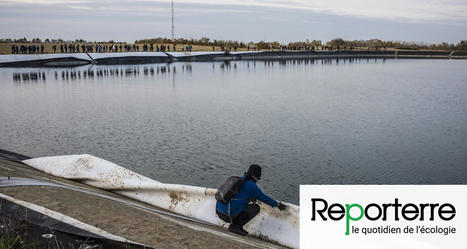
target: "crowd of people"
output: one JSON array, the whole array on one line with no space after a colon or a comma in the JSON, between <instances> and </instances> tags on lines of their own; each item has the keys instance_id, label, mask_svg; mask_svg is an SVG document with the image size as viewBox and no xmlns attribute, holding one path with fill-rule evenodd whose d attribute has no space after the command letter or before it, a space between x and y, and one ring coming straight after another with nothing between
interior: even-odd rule
<instances>
[{"instance_id":1,"label":"crowd of people","mask_svg":"<svg viewBox=\"0 0 467 249\"><path fill-rule=\"evenodd\" d=\"M182 45L177 51L177 44L166 45L164 44L121 44L123 43L115 44L106 44L96 43L92 44L86 43L73 43L57 44L53 43L49 52L43 44L24 44L18 45L14 43L11 47L11 54L33 54L56 53L88 53L127 52L164 52L173 51L192 52L193 48L193 45ZM317 47L309 46L302 46L298 45L296 46L281 46L278 48L274 48L270 46L261 50L272 51L276 50L289 51L303 51L326 50L357 50L353 47L339 46L334 47L328 46ZM237 51L238 47L236 46L219 46L220 50L228 52L233 51ZM248 51L254 51L258 50L257 45L248 45L246 49ZM216 50L216 46L212 46L212 51ZM385 46L382 50L386 51Z\"/></svg>"},{"instance_id":2,"label":"crowd of people","mask_svg":"<svg viewBox=\"0 0 467 249\"><path fill-rule=\"evenodd\" d=\"M154 52L177 51L177 44L170 45L146 44L141 45L141 51L139 44L87 44L89 43L83 44L68 43L64 44L53 44L50 51L46 50L44 44L23 44L19 45L15 44L11 45L11 54L33 54L56 53L91 53L95 52L99 53L116 52ZM193 48L192 45L181 46L181 51L191 52Z\"/></svg>"},{"instance_id":3,"label":"crowd of people","mask_svg":"<svg viewBox=\"0 0 467 249\"><path fill-rule=\"evenodd\" d=\"M11 53L14 54L29 54L42 53L42 55L45 51L45 47L43 44L39 45L32 44L30 45L20 45L20 46L13 44L11 47Z\"/></svg>"}]
</instances>

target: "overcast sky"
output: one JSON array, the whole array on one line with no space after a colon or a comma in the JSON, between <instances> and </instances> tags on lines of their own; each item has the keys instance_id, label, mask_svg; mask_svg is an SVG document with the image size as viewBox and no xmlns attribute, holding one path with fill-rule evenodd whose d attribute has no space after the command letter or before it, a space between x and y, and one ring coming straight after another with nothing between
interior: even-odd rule
<instances>
[{"instance_id":1,"label":"overcast sky","mask_svg":"<svg viewBox=\"0 0 467 249\"><path fill-rule=\"evenodd\" d=\"M385 40L398 40L435 43L444 41L455 43L467 39L467 0L278 0L175 0L175 37L198 38L205 36L214 39L228 39L246 41L257 41L261 40L286 42L313 39L326 41L339 37L346 39L368 39L377 38ZM32 37L97 40L115 40L132 42L137 39L156 37L171 37L171 22L170 1L162 0L103 0L99 1L79 0L0 0L0 37L9 38Z\"/></svg>"}]
</instances>

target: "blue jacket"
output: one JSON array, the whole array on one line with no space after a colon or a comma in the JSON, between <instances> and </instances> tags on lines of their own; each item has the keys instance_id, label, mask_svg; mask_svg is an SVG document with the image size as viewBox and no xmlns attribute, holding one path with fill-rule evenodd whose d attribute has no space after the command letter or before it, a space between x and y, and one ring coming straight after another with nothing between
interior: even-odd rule
<instances>
[{"instance_id":1,"label":"blue jacket","mask_svg":"<svg viewBox=\"0 0 467 249\"><path fill-rule=\"evenodd\" d=\"M275 208L278 204L278 202L263 193L253 180L246 180L244 184L240 188L238 192L232 199L230 202L230 216L233 217L237 215L247 206L251 199L258 200L267 204ZM217 211L218 211L227 216L228 216L228 203L226 204L217 201L216 207ZM245 179L245 176L242 177Z\"/></svg>"}]
</instances>

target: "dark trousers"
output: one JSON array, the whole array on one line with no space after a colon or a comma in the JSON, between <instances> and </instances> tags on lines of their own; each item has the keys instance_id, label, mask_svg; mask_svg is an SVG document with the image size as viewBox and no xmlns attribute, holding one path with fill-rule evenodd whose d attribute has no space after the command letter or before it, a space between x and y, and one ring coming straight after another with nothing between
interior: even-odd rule
<instances>
[{"instance_id":1,"label":"dark trousers","mask_svg":"<svg viewBox=\"0 0 467 249\"><path fill-rule=\"evenodd\" d=\"M255 204L248 204L239 214L231 218L217 211L217 216L218 214L219 218L228 223L232 223L233 225L242 227L252 219L259 213L260 209L259 205Z\"/></svg>"}]
</instances>

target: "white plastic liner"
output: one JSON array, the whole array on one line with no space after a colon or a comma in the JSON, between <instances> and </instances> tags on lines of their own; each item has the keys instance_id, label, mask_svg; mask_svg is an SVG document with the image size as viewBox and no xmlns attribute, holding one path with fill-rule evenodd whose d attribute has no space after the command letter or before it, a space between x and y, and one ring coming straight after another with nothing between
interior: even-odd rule
<instances>
[{"instance_id":1,"label":"white plastic liner","mask_svg":"<svg viewBox=\"0 0 467 249\"><path fill-rule=\"evenodd\" d=\"M0 55L0 63L15 62L26 61L43 60L48 59L63 58L67 58L71 57L84 60L91 61L91 59L84 53L61 53L59 54L14 54Z\"/></svg>"},{"instance_id":2,"label":"white plastic liner","mask_svg":"<svg viewBox=\"0 0 467 249\"><path fill-rule=\"evenodd\" d=\"M195 56L202 55L215 55L224 54L224 52L216 52L200 51L197 51L193 52L167 52L167 54L168 54L175 57Z\"/></svg>"},{"instance_id":3,"label":"white plastic liner","mask_svg":"<svg viewBox=\"0 0 467 249\"><path fill-rule=\"evenodd\" d=\"M89 185L114 192L179 214L198 219L212 224L227 227L227 225L216 216L215 211L216 201L214 197L216 190L208 188L184 185L162 183L131 171L116 164L91 155L84 154L82 155L72 155L36 158L23 161L27 165L52 175L82 182ZM283 245L295 248L299 248L299 207L289 203L286 211L282 212L263 203L259 203L262 211L244 227L251 235Z\"/></svg>"},{"instance_id":4,"label":"white plastic liner","mask_svg":"<svg viewBox=\"0 0 467 249\"><path fill-rule=\"evenodd\" d=\"M0 63L15 62L26 61L43 60L47 59L70 58L74 58L84 60L91 61L91 58L85 53L58 53L54 54L14 54L0 55ZM166 53L160 52L113 52L109 53L88 53L94 59L112 58L119 57L133 57L131 56L144 57L148 56L150 57L154 56L167 57Z\"/></svg>"},{"instance_id":5,"label":"white plastic liner","mask_svg":"<svg viewBox=\"0 0 467 249\"><path fill-rule=\"evenodd\" d=\"M261 53L264 51L233 51L235 52L231 52L229 53L234 55L239 54L248 54L252 53L250 54L257 53Z\"/></svg>"},{"instance_id":6,"label":"white plastic liner","mask_svg":"<svg viewBox=\"0 0 467 249\"><path fill-rule=\"evenodd\" d=\"M94 59L112 58L119 57L150 57L154 56L167 57L166 53L160 52L112 52L110 53L89 53L90 56Z\"/></svg>"}]
</instances>

